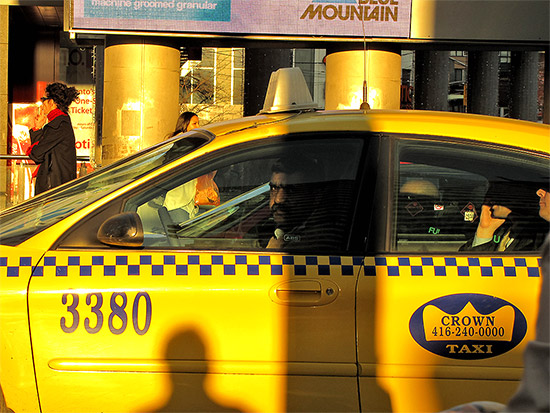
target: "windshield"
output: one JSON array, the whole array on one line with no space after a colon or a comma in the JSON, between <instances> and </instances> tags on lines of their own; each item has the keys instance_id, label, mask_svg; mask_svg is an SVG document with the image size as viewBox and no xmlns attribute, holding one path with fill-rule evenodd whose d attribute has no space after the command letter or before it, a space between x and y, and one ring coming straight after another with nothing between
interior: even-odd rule
<instances>
[{"instance_id":1,"label":"windshield","mask_svg":"<svg viewBox=\"0 0 550 413\"><path fill-rule=\"evenodd\" d=\"M47 192L0 213L0 244L5 245L15 246L80 209L108 194L150 172L191 152L206 143L208 139L202 130L203 136L197 135L187 135L161 143L123 160L101 169L89 175L58 188Z\"/></svg>"}]
</instances>

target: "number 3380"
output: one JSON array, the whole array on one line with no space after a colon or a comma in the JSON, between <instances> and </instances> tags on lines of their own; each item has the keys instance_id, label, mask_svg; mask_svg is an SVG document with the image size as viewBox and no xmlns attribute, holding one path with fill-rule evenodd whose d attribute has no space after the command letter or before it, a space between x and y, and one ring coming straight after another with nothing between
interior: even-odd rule
<instances>
[{"instance_id":1,"label":"number 3380","mask_svg":"<svg viewBox=\"0 0 550 413\"><path fill-rule=\"evenodd\" d=\"M104 302L104 294L100 292L93 292L85 294L69 293L62 294L61 301L70 315L60 317L60 327L66 333L72 333L79 328L81 317L82 307L87 308L86 312L91 312L90 316L84 318L84 329L91 334L96 334L101 330L106 322L111 333L118 335L123 333L127 329L130 317L135 332L139 335L145 335L150 327L152 316L152 303L148 292L138 292L130 304L128 296L125 292L115 292L105 295L108 304Z\"/></svg>"}]
</instances>

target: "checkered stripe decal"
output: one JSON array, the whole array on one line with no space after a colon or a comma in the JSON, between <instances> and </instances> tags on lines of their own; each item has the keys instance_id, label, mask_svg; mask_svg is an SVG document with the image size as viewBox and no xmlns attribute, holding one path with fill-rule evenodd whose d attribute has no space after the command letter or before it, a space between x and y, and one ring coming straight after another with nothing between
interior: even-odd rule
<instances>
[{"instance_id":1,"label":"checkered stripe decal","mask_svg":"<svg viewBox=\"0 0 550 413\"><path fill-rule=\"evenodd\" d=\"M33 276L37 277L44 276L64 277L69 276L139 276L148 275L155 276L174 275L178 276L199 275L203 276L220 275L234 276L238 274L251 276L292 274L298 276L354 276L362 264L362 258L353 257L303 256L284 256L217 254L212 255L200 254L193 255L181 254L157 254L101 255L97 254L81 257L76 255L46 256L41 265L36 267ZM29 272L23 271L24 267L15 262L8 262L8 258L0 256L0 277L16 277L30 274L30 258L29 261Z\"/></svg>"},{"instance_id":2,"label":"checkered stripe decal","mask_svg":"<svg viewBox=\"0 0 550 413\"><path fill-rule=\"evenodd\" d=\"M203 276L222 275L226 276L243 275L255 276L264 275L324 276L354 276L358 271L360 266L364 266L363 275L368 276L453 276L466 277L471 276L540 277L540 257L477 257L366 257L364 264L362 257L254 255L222 254L132 254L106 255L96 254L80 256L73 254L62 254L58 256L46 256L40 265L32 272L32 261L30 257L0 257L0 277L26 277L32 275L37 277L48 276L62 277L73 276L155 276L174 275L179 276L198 275Z\"/></svg>"},{"instance_id":3,"label":"checkered stripe decal","mask_svg":"<svg viewBox=\"0 0 550 413\"><path fill-rule=\"evenodd\" d=\"M531 277L540 277L540 258L534 257L452 257L367 257L365 264L365 275L410 276L456 276L463 277L474 276L491 277L495 276L516 277L524 276Z\"/></svg>"},{"instance_id":4,"label":"checkered stripe decal","mask_svg":"<svg viewBox=\"0 0 550 413\"><path fill-rule=\"evenodd\" d=\"M9 277L29 277L32 273L32 257L6 257L0 256L0 278Z\"/></svg>"}]
</instances>

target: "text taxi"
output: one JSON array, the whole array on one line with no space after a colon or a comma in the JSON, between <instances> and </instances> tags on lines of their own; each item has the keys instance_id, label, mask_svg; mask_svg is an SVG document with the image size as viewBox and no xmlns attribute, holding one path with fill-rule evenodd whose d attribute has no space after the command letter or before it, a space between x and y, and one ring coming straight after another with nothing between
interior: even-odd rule
<instances>
[{"instance_id":1,"label":"text taxi","mask_svg":"<svg viewBox=\"0 0 550 413\"><path fill-rule=\"evenodd\" d=\"M7 210L0 215L0 383L6 405L15 412L308 411L438 411L473 399L505 402L515 390L522 373L522 353L527 341L533 338L541 276L538 249L549 228L549 128L539 124L472 115L405 111L314 111L303 105L283 105L256 116L193 130Z\"/></svg>"}]
</instances>

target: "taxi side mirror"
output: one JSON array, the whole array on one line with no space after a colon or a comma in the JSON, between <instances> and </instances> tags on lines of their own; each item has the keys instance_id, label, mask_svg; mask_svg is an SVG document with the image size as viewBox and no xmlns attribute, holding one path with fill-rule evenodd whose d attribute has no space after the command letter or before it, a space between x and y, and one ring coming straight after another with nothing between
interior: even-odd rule
<instances>
[{"instance_id":1,"label":"taxi side mirror","mask_svg":"<svg viewBox=\"0 0 550 413\"><path fill-rule=\"evenodd\" d=\"M138 214L134 212L124 212L108 218L100 227L97 233L97 237L99 241L110 246L127 247L139 247L143 246L144 238L143 226L140 218Z\"/></svg>"}]
</instances>

